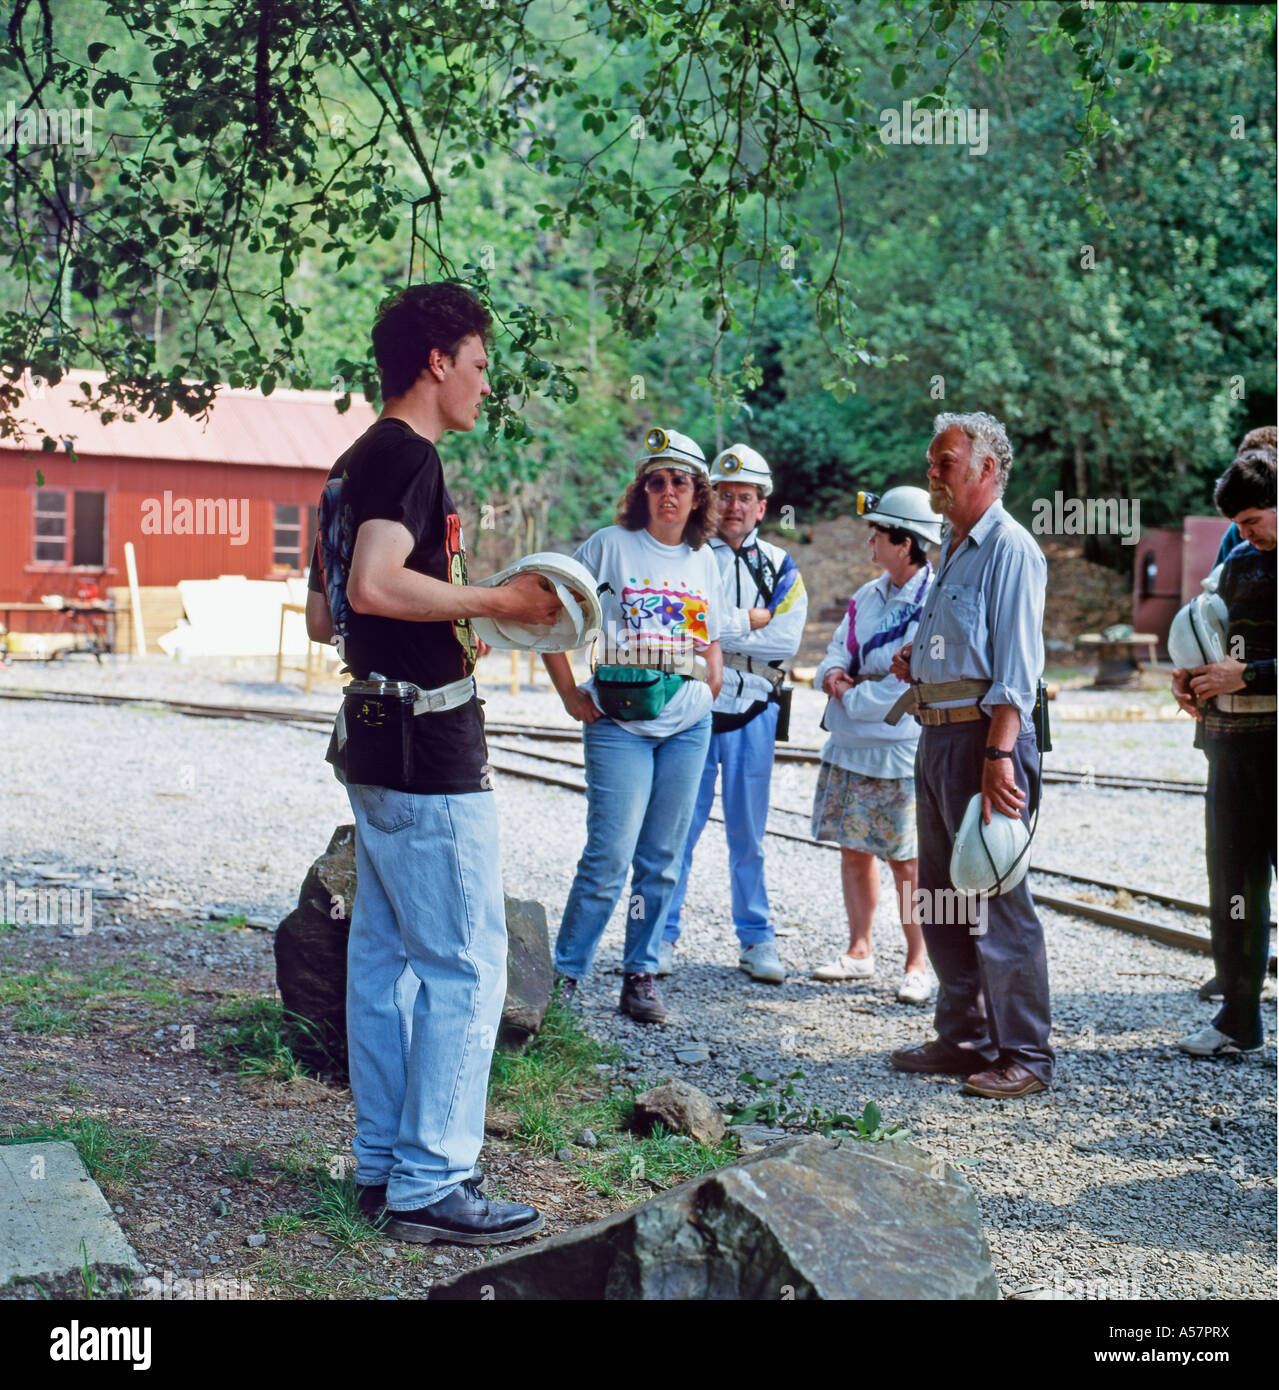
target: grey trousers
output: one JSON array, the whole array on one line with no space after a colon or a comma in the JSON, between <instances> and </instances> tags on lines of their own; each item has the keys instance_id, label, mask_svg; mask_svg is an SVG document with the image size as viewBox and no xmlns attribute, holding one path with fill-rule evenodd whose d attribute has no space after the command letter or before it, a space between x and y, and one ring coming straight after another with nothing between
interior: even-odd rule
<instances>
[{"instance_id":1,"label":"grey trousers","mask_svg":"<svg viewBox=\"0 0 1279 1390\"><path fill-rule=\"evenodd\" d=\"M948 925L939 911L922 928L929 955L940 983L934 1023L939 1037L954 1048L976 1053L990 1064L1017 1061L1047 1085L1052 1077L1054 1054L1048 1042L1051 1024L1049 990L1044 937L1025 878L1015 889L986 901L984 929L963 924ZM937 890L951 890L949 863L955 836L970 798L980 790L989 722L983 721L923 728L917 749L915 775L920 890L935 903ZM1038 753L1033 734L1021 734L1013 748L1016 783L1027 792L1038 770Z\"/></svg>"}]
</instances>

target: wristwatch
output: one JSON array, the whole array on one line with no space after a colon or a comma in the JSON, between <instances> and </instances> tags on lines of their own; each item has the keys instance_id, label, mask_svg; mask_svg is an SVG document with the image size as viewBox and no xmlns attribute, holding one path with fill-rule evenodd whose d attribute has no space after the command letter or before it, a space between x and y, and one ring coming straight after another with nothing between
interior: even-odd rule
<instances>
[{"instance_id":1,"label":"wristwatch","mask_svg":"<svg viewBox=\"0 0 1279 1390\"><path fill-rule=\"evenodd\" d=\"M1013 756L1013 750L1005 750L994 747L987 747L985 750L985 758L989 761L994 761L1005 758L1012 760Z\"/></svg>"},{"instance_id":2,"label":"wristwatch","mask_svg":"<svg viewBox=\"0 0 1279 1390\"><path fill-rule=\"evenodd\" d=\"M1257 673L1255 665L1250 663L1244 665L1241 675L1243 681L1246 688L1249 688L1256 684Z\"/></svg>"}]
</instances>

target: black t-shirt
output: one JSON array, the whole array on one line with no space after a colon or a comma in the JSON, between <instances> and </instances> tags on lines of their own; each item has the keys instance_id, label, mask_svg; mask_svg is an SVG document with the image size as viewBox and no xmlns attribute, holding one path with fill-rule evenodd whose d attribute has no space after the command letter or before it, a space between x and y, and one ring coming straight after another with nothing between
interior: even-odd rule
<instances>
[{"instance_id":1,"label":"black t-shirt","mask_svg":"<svg viewBox=\"0 0 1279 1390\"><path fill-rule=\"evenodd\" d=\"M444 482L441 463L434 445L401 420L386 417L375 422L332 466L321 501L319 530L308 587L326 594L340 651L354 677L366 679L374 672L388 679L411 682L424 690L450 684L473 673L476 645L470 621L410 621L354 612L345 596L357 530L365 521L383 519L401 523L415 539L404 567L445 582L466 583L466 561L459 517ZM475 697L467 704L448 711L418 715L414 720L414 775L410 790L424 794L455 794L484 790L487 759L480 702ZM331 746L329 760L340 765Z\"/></svg>"}]
</instances>

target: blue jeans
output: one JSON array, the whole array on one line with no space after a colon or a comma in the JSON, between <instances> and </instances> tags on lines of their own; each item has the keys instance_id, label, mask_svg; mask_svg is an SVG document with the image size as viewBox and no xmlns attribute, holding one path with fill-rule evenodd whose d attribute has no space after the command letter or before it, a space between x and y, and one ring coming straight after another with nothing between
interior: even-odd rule
<instances>
[{"instance_id":1,"label":"blue jeans","mask_svg":"<svg viewBox=\"0 0 1279 1390\"><path fill-rule=\"evenodd\" d=\"M606 717L582 726L588 801L587 843L578 864L556 941L555 968L558 973L580 980L589 972L600 939L624 887L628 866L632 872L623 964L625 973L657 973L658 942L676 883L710 736L710 715L683 732L660 740L634 735Z\"/></svg>"},{"instance_id":2,"label":"blue jeans","mask_svg":"<svg viewBox=\"0 0 1279 1390\"><path fill-rule=\"evenodd\" d=\"M694 850L708 820L713 802L717 777L722 765L721 803L729 852L732 916L741 947L749 948L774 938L765 883L763 841L768 813L771 773L774 764L779 705L773 703L743 727L712 736L684 854L681 874L667 915L664 938L674 942L680 935L680 915L686 894Z\"/></svg>"},{"instance_id":3,"label":"blue jeans","mask_svg":"<svg viewBox=\"0 0 1279 1390\"><path fill-rule=\"evenodd\" d=\"M347 1013L351 1085L356 1116L356 1182L388 1185L387 1207L397 1211L415 1210L441 1199L471 1172L482 1145L488 1075L506 989L506 933L495 797L486 792L457 795L423 795L352 783L347 789L356 821L357 887L348 946Z\"/></svg>"}]
</instances>

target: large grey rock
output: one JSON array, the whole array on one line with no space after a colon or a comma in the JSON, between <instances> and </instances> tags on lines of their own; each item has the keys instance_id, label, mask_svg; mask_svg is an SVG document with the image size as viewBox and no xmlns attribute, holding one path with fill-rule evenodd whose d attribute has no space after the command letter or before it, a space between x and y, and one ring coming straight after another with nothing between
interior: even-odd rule
<instances>
[{"instance_id":1,"label":"large grey rock","mask_svg":"<svg viewBox=\"0 0 1279 1390\"><path fill-rule=\"evenodd\" d=\"M312 865L303 881L297 907L277 926L274 944L278 985L283 1006L302 1021L294 1050L308 1066L344 1076L347 1068L346 1023L346 961L350 919L357 887L353 825L338 826L323 854ZM505 1043L520 1043L538 1031L544 1018L554 980L546 914L540 903L505 898L508 934L508 986L499 1039Z\"/></svg>"},{"instance_id":2,"label":"large grey rock","mask_svg":"<svg viewBox=\"0 0 1279 1390\"><path fill-rule=\"evenodd\" d=\"M644 1204L479 1267L431 1290L432 1299L817 1300L991 1300L1000 1296L972 1190L956 1171L903 1141L878 1143L810 1137L789 1139L747 1159L672 1189Z\"/></svg>"},{"instance_id":3,"label":"large grey rock","mask_svg":"<svg viewBox=\"0 0 1279 1390\"><path fill-rule=\"evenodd\" d=\"M703 1091L682 1080L675 1080L636 1096L633 1125L640 1134L648 1133L659 1121L671 1132L689 1135L700 1142L713 1145L721 1141L726 1133L725 1124L716 1106Z\"/></svg>"},{"instance_id":4,"label":"large grey rock","mask_svg":"<svg viewBox=\"0 0 1279 1390\"><path fill-rule=\"evenodd\" d=\"M521 1045L540 1030L550 1001L554 982L553 965L547 917L544 907L536 901L517 900L507 897L505 903L508 943L507 969L508 977L499 1041L506 1045Z\"/></svg>"},{"instance_id":5,"label":"large grey rock","mask_svg":"<svg viewBox=\"0 0 1279 1390\"><path fill-rule=\"evenodd\" d=\"M279 923L274 940L278 987L283 1006L306 1023L293 1050L311 1068L345 1073L347 1066L346 1016L345 1005L347 940L356 884L353 824L336 828L324 853L312 864L301 886L297 908Z\"/></svg>"}]
</instances>

